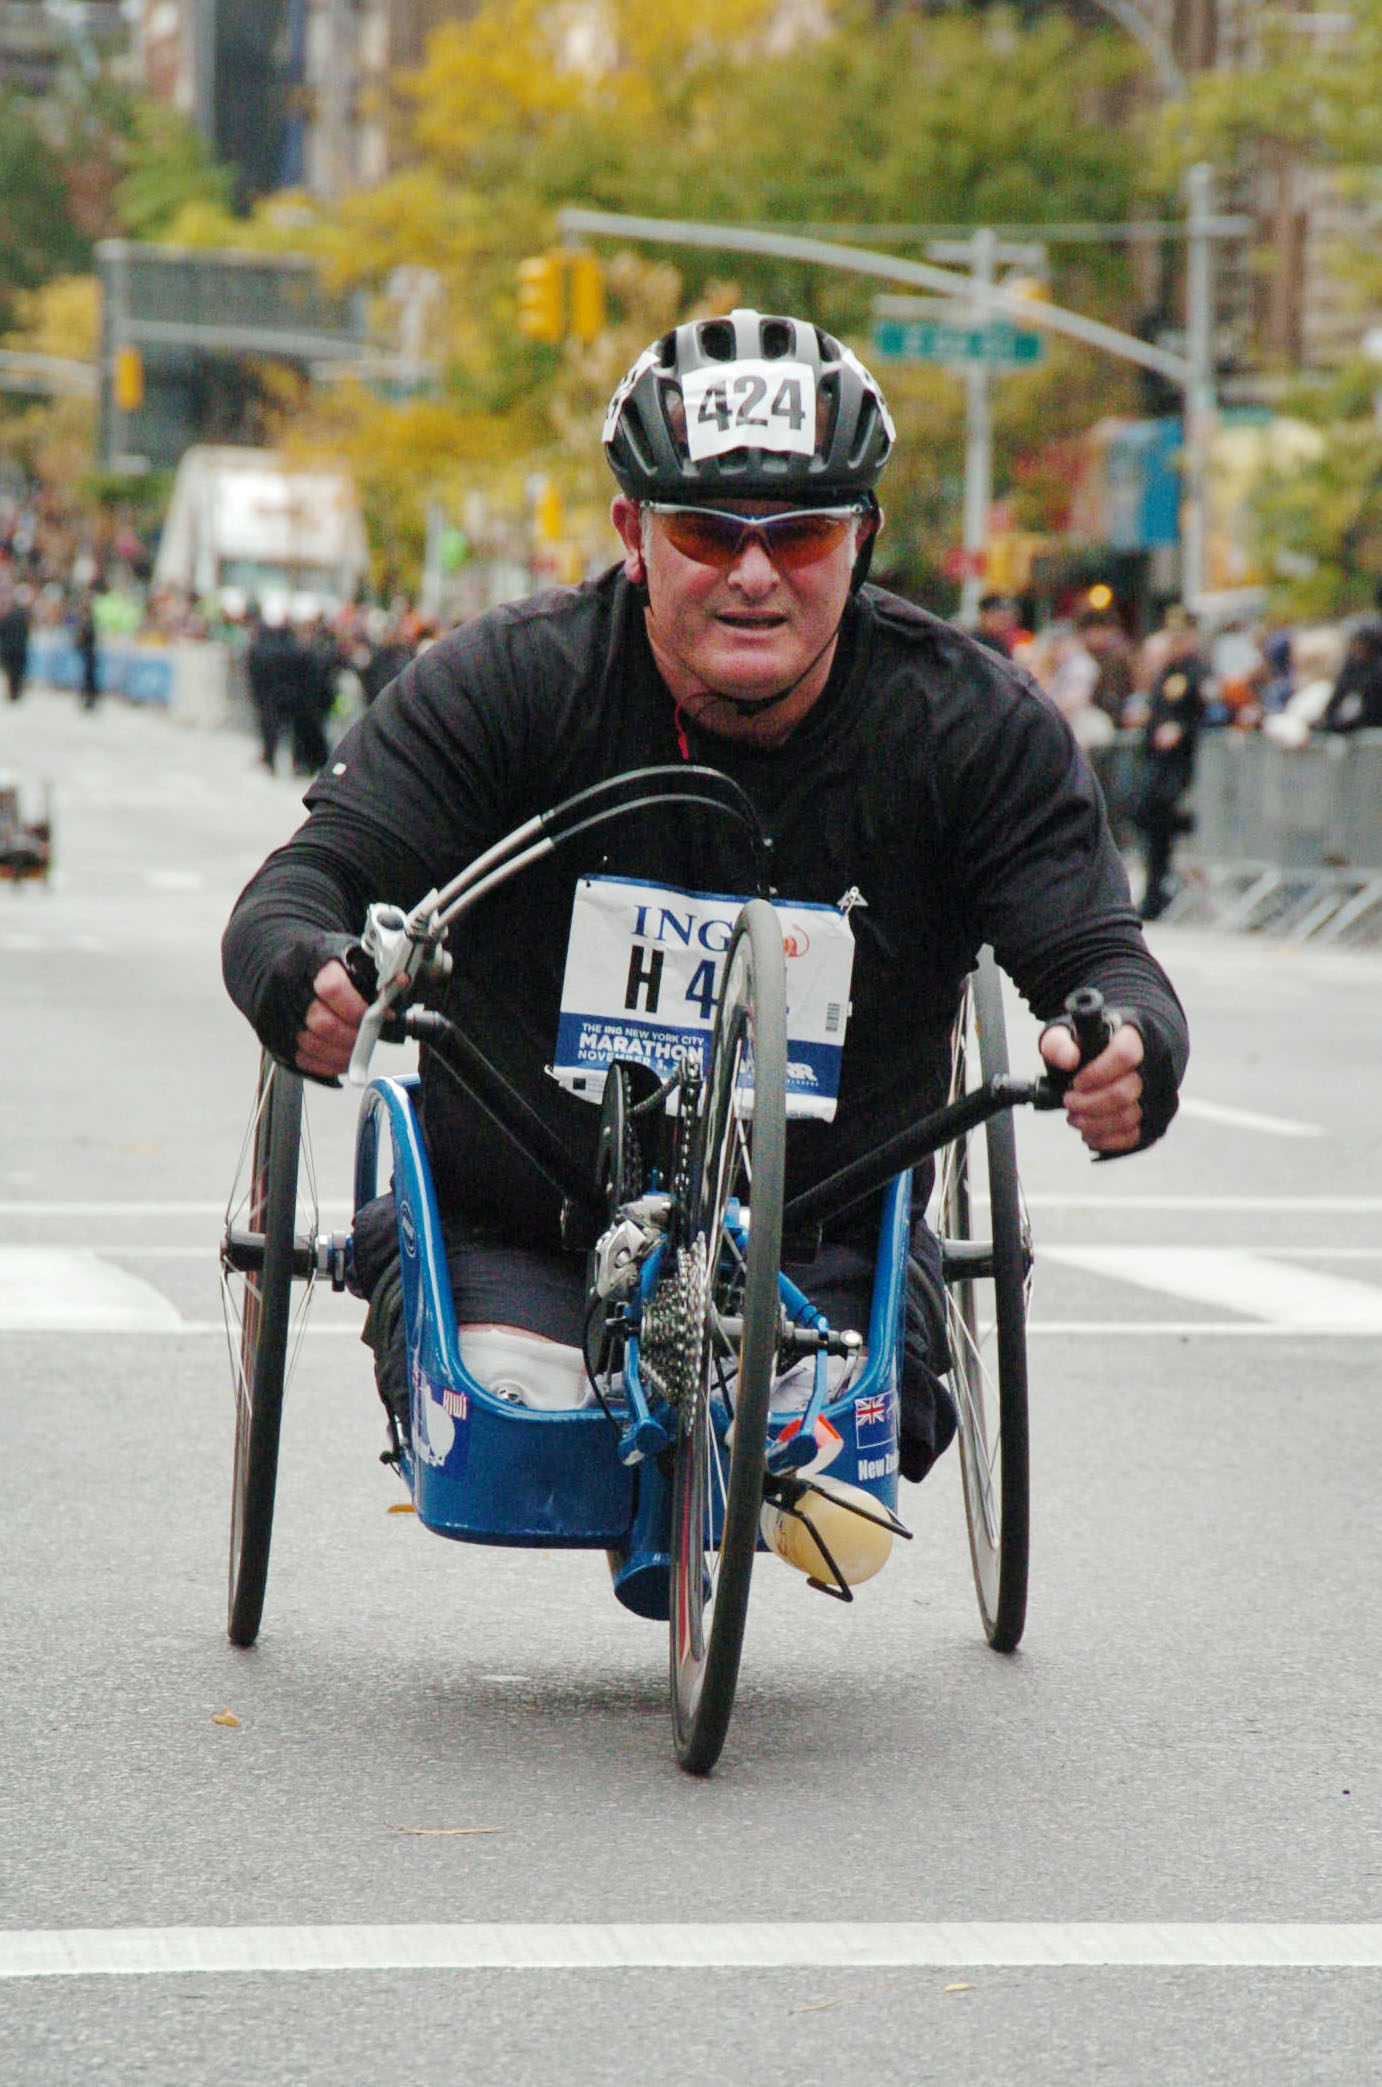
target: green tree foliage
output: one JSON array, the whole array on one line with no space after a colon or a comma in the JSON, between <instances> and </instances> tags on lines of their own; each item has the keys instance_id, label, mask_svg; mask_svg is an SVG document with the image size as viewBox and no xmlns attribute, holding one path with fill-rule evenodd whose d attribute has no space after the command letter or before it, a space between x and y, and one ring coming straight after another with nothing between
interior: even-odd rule
<instances>
[{"instance_id":1,"label":"green tree foliage","mask_svg":"<svg viewBox=\"0 0 1382 2087\"><path fill-rule=\"evenodd\" d=\"M430 322L440 405L457 423L448 441L429 417L426 449L408 449L405 406L336 399L329 413L332 440L353 440L362 461L388 447L396 470L411 452L418 505L490 471L517 487L542 471L559 474L575 524L605 547L608 484L597 450L602 407L624 366L661 325L736 300L807 313L866 351L874 281L754 257L645 246L611 259L609 331L591 346L532 346L516 333L516 260L554 242L554 210L572 201L626 213L799 227L953 225L1119 218L1141 209L1136 52L1121 37L1078 29L1057 13L1025 28L1011 12L888 15L842 0L821 10L815 30L784 38L782 10L768 0L714 0L693 10L648 8L641 0L609 0L599 14L534 0L489 0L435 34L421 71L398 84L414 157L405 171L304 230L337 282L382 292L400 262L434 269L444 289ZM957 534L964 394L952 375L890 366L884 373L904 440L888 477L888 569L919 584ZM1041 372L1002 381L997 422L1000 489L1022 469L1023 522L1038 528L1058 515L1066 490L1032 462L1042 445L1131 402L1124 370L1091 352L1055 344ZM1056 298L1130 328L1138 306L1123 248L1089 245L1054 249ZM918 254L919 235L877 230L855 242ZM397 419L399 440L384 439L381 415Z\"/></svg>"},{"instance_id":2,"label":"green tree foliage","mask_svg":"<svg viewBox=\"0 0 1382 2087\"><path fill-rule=\"evenodd\" d=\"M114 204L123 230L134 239L164 239L188 206L205 205L228 214L233 201L234 171L217 163L207 143L181 112L164 103L142 100L132 107L123 157L125 170L114 191Z\"/></svg>"},{"instance_id":3,"label":"green tree foliage","mask_svg":"<svg viewBox=\"0 0 1382 2087\"><path fill-rule=\"evenodd\" d=\"M73 215L63 158L49 141L35 119L33 108L12 94L0 97L0 330L12 320L16 292L33 289L53 275L77 272L90 264L91 242Z\"/></svg>"}]
</instances>

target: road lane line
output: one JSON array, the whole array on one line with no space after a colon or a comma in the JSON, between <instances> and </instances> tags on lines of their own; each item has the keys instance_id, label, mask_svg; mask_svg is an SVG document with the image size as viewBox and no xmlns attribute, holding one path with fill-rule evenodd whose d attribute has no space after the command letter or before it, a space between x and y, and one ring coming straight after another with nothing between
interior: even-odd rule
<instances>
[{"instance_id":1,"label":"road lane line","mask_svg":"<svg viewBox=\"0 0 1382 2087\"><path fill-rule=\"evenodd\" d=\"M1382 1923L1103 1923L977 1922L819 1923L729 1922L696 1924L563 1923L485 1923L390 1926L271 1926L0 1931L0 1978L411 1970L808 1969L1024 1967L1382 1969Z\"/></svg>"},{"instance_id":2,"label":"road lane line","mask_svg":"<svg viewBox=\"0 0 1382 2087\"><path fill-rule=\"evenodd\" d=\"M0 1329L9 1332L164 1332L181 1330L183 1320L172 1303L148 1282L83 1249L39 1246L0 1247Z\"/></svg>"},{"instance_id":3,"label":"road lane line","mask_svg":"<svg viewBox=\"0 0 1382 2087\"><path fill-rule=\"evenodd\" d=\"M1301 1268L1260 1253L1213 1247L1070 1246L1062 1244L1043 1248L1045 1260L1162 1293L1240 1313L1250 1318L1303 1331L1382 1333L1382 1288L1316 1269Z\"/></svg>"},{"instance_id":4,"label":"road lane line","mask_svg":"<svg viewBox=\"0 0 1382 2087\"><path fill-rule=\"evenodd\" d=\"M1063 1211L1088 1211L1255 1212L1371 1214L1382 1212L1382 1197L1362 1195L1213 1195L1179 1194L1116 1195L1033 1191L1023 1197L1029 1208ZM986 1195L976 1195L972 1200L986 1203Z\"/></svg>"},{"instance_id":5,"label":"road lane line","mask_svg":"<svg viewBox=\"0 0 1382 2087\"><path fill-rule=\"evenodd\" d=\"M17 1216L26 1218L102 1216L126 1217L165 1215L188 1216L211 1216L224 1221L226 1213L226 1201L30 1201L0 1200L0 1216ZM343 1199L322 1199L319 1210L351 1212L351 1201Z\"/></svg>"},{"instance_id":6,"label":"road lane line","mask_svg":"<svg viewBox=\"0 0 1382 2087\"><path fill-rule=\"evenodd\" d=\"M1197 1097L1182 1094L1179 1101L1180 1115L1226 1126L1289 1138L1316 1138L1325 1135L1323 1127L1312 1123L1244 1110L1203 1100Z\"/></svg>"}]
</instances>

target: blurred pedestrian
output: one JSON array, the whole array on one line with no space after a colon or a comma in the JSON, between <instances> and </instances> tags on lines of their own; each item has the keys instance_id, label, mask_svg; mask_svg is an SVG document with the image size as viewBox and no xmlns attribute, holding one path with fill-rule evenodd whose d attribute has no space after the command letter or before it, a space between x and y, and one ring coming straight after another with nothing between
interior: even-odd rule
<instances>
[{"instance_id":1,"label":"blurred pedestrian","mask_svg":"<svg viewBox=\"0 0 1382 2087\"><path fill-rule=\"evenodd\" d=\"M1010 659L1021 630L1016 602L999 593L987 593L980 599L978 610L978 619L972 634L980 643Z\"/></svg>"},{"instance_id":2,"label":"blurred pedestrian","mask_svg":"<svg viewBox=\"0 0 1382 2087\"><path fill-rule=\"evenodd\" d=\"M1284 710L1295 692L1293 645L1292 634L1289 629L1282 628L1270 633L1262 643L1264 669L1258 696L1263 716L1274 715Z\"/></svg>"},{"instance_id":3,"label":"blurred pedestrian","mask_svg":"<svg viewBox=\"0 0 1382 2087\"><path fill-rule=\"evenodd\" d=\"M100 690L99 663L99 640L93 594L88 590L82 594L77 611L74 628L74 640L81 666L80 691L83 709L90 711L96 707Z\"/></svg>"},{"instance_id":4,"label":"blurred pedestrian","mask_svg":"<svg viewBox=\"0 0 1382 2087\"><path fill-rule=\"evenodd\" d=\"M271 773L276 771L278 746L286 733L291 738L306 676L303 648L289 625L285 608L276 606L254 617L246 659L246 670L261 740L261 762Z\"/></svg>"},{"instance_id":5,"label":"blurred pedestrian","mask_svg":"<svg viewBox=\"0 0 1382 2087\"><path fill-rule=\"evenodd\" d=\"M1094 708L1092 697L1098 676L1097 664L1073 626L1062 623L1052 628L1048 642L1044 681L1047 692L1070 726L1079 744L1086 748L1107 742L1112 737L1112 726L1103 713Z\"/></svg>"},{"instance_id":6,"label":"blurred pedestrian","mask_svg":"<svg viewBox=\"0 0 1382 2087\"><path fill-rule=\"evenodd\" d=\"M28 670L31 616L31 589L20 583L0 604L0 673L5 677L9 701L15 702L22 697Z\"/></svg>"},{"instance_id":7,"label":"blurred pedestrian","mask_svg":"<svg viewBox=\"0 0 1382 2087\"><path fill-rule=\"evenodd\" d=\"M1323 733L1346 734L1362 729L1382 727L1382 617L1373 615L1362 618L1351 635L1330 698L1316 729Z\"/></svg>"},{"instance_id":8,"label":"blurred pedestrian","mask_svg":"<svg viewBox=\"0 0 1382 2087\"><path fill-rule=\"evenodd\" d=\"M311 625L297 634L301 657L297 664L292 692L291 727L294 773L304 778L318 775L329 755L326 726L336 698L336 678L342 662L335 636L320 616Z\"/></svg>"},{"instance_id":9,"label":"blurred pedestrian","mask_svg":"<svg viewBox=\"0 0 1382 2087\"><path fill-rule=\"evenodd\" d=\"M365 703L367 708L411 661L412 649L405 640L397 620L382 610L371 610L366 620L367 651L358 669Z\"/></svg>"},{"instance_id":10,"label":"blurred pedestrian","mask_svg":"<svg viewBox=\"0 0 1382 2087\"><path fill-rule=\"evenodd\" d=\"M1094 660L1097 672L1091 695L1092 705L1109 719L1115 730L1122 728L1126 709L1134 688L1134 661L1132 647L1119 621L1112 611L1088 607L1080 614L1076 626L1086 650Z\"/></svg>"},{"instance_id":11,"label":"blurred pedestrian","mask_svg":"<svg viewBox=\"0 0 1382 2087\"><path fill-rule=\"evenodd\" d=\"M1144 843L1145 882L1140 911L1144 920L1155 920L1164 912L1171 896L1171 867L1175 838L1193 829L1193 818L1185 801L1193 780L1199 731L1204 717L1208 665L1201 650L1197 620L1185 610L1172 608L1167 614L1164 634L1164 662L1151 684L1137 780L1134 787L1132 815Z\"/></svg>"}]
</instances>

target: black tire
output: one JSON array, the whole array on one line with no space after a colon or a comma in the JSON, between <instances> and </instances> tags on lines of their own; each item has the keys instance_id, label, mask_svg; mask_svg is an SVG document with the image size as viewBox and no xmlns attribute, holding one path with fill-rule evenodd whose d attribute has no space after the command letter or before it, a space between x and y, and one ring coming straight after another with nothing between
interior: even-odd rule
<instances>
[{"instance_id":1,"label":"black tire","mask_svg":"<svg viewBox=\"0 0 1382 2087\"><path fill-rule=\"evenodd\" d=\"M778 1289L786 1142L785 1113L786 1041L785 965L780 924L768 903L754 900L742 910L731 941L707 1067L701 1132L690 1197L693 1218L688 1291L701 1299L693 1380L680 1407L672 1503L670 1673L674 1734L679 1764L692 1774L707 1775L720 1756L733 1709L762 1504L769 1403L777 1356L780 1311ZM712 1425L712 1391L726 1392L725 1346L716 1331L724 1318L742 1322L729 1450ZM747 1253L733 1255L721 1244L725 1207L734 1195L751 1206ZM741 1108L740 1069L748 1057L754 1066L752 1118ZM718 1544L713 1540L712 1504L723 1504Z\"/></svg>"},{"instance_id":2,"label":"black tire","mask_svg":"<svg viewBox=\"0 0 1382 2087\"><path fill-rule=\"evenodd\" d=\"M235 1266L243 1273L243 1296L236 1325L229 1322L236 1406L229 1572L228 1635L234 1644L248 1647L257 1637L263 1608L273 1519L281 1419L291 1320L299 1157L303 1118L302 1079L265 1054L261 1062L258 1100L252 1135L246 1233L262 1237L262 1265L246 1265L244 1248L235 1255L236 1230L229 1227L222 1257L227 1279Z\"/></svg>"},{"instance_id":3,"label":"black tire","mask_svg":"<svg viewBox=\"0 0 1382 2087\"><path fill-rule=\"evenodd\" d=\"M995 1650L1015 1650L1024 1630L1028 1587L1030 1516L1026 1302L1032 1254L1022 1208L1012 1114L1006 1111L984 1125L990 1210L989 1238L976 1240L970 1172L978 1137L959 1141L943 1156L941 1211L948 1329L953 1363L950 1380L959 1419L959 1446L974 1579L985 1634ZM999 973L987 949L967 986L966 1006L955 1035L951 1092L958 1095L974 1084L974 1057L984 1080L1009 1069Z\"/></svg>"}]
</instances>

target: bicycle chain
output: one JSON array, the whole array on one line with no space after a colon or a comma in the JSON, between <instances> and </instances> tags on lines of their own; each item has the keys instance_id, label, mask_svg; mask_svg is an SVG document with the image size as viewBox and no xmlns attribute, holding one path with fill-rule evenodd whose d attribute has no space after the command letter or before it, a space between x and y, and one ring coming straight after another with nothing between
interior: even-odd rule
<instances>
[{"instance_id":1,"label":"bicycle chain","mask_svg":"<svg viewBox=\"0 0 1382 2087\"><path fill-rule=\"evenodd\" d=\"M678 1249L674 1273L658 1283L643 1310L639 1353L640 1371L646 1383L682 1413L691 1413L701 1385L705 1337L708 1276L704 1238L699 1235L691 1246Z\"/></svg>"}]
</instances>

